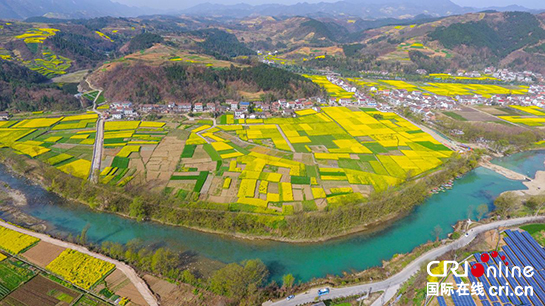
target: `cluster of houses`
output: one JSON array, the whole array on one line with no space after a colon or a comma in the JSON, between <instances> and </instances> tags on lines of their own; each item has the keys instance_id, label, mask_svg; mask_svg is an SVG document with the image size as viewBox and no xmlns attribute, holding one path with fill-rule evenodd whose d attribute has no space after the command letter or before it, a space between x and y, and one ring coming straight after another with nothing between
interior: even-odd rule
<instances>
[{"instance_id":1,"label":"cluster of houses","mask_svg":"<svg viewBox=\"0 0 545 306\"><path fill-rule=\"evenodd\" d=\"M110 108L106 112L107 117L118 120L123 119L134 119L138 117L139 117L139 115L137 111L133 108L133 106L132 102L115 102L110 104Z\"/></svg>"},{"instance_id":2,"label":"cluster of houses","mask_svg":"<svg viewBox=\"0 0 545 306\"><path fill-rule=\"evenodd\" d=\"M232 112L236 119L250 119L267 118L273 116L295 116L295 110L311 108L320 111L320 105L341 106L374 107L382 111L390 111L396 107L408 107L412 112L423 115L427 119L434 119L434 111L441 110L458 110L463 105L534 105L540 107L545 107L545 85L534 84L529 86L528 95L519 96L501 95L495 95L491 97L485 97L481 95L459 95L454 97L435 95L426 95L420 91L409 91L405 89L370 89L374 93L374 97L360 90L352 84L333 74L326 77L332 83L353 94L353 98L331 98L327 100L317 97L293 100L282 99L272 102L253 102L226 100L222 102L198 103L185 102L162 104L149 104L139 105L136 109L131 102L115 102L111 104L107 114L113 119L131 119L139 117L139 113L145 114L154 113L160 114L195 113L206 112L221 113ZM534 80L542 80L542 75L530 72L511 72L506 69L496 69L492 67L486 69L483 73L507 80L513 78L517 81ZM459 72L458 76L481 77L481 72ZM371 71L377 74L382 74L382 71Z\"/></svg>"},{"instance_id":3,"label":"cluster of houses","mask_svg":"<svg viewBox=\"0 0 545 306\"><path fill-rule=\"evenodd\" d=\"M459 108L459 102L452 97L435 95L425 95L419 91L410 91L403 89L386 89L377 91L377 94L381 95L386 102L392 106L397 107L408 107L412 112L423 115L426 119L434 119L434 110L453 110ZM384 105L380 105L379 109L384 109Z\"/></svg>"},{"instance_id":4,"label":"cluster of houses","mask_svg":"<svg viewBox=\"0 0 545 306\"><path fill-rule=\"evenodd\" d=\"M275 115L291 116L295 115L295 110L302 109L314 108L318 105L324 102L322 98L304 98L291 101L284 99L272 102L263 102L259 101L255 102L239 101L228 99L223 102L205 103L198 102L193 104L188 102L161 104L145 104L139 106L139 111L144 114L155 113L166 114L212 112L223 113L232 112L237 120L246 118L251 119L266 118ZM113 109L117 109L115 106Z\"/></svg>"},{"instance_id":5,"label":"cluster of houses","mask_svg":"<svg viewBox=\"0 0 545 306\"><path fill-rule=\"evenodd\" d=\"M519 72L506 69L498 69L494 67L488 67L481 71L460 71L449 75L461 77L478 78L488 75L498 79L505 82L537 83L545 82L545 78L542 74L530 71L523 71ZM363 71L361 74L370 77L392 77L388 71ZM418 69L416 73L424 76L428 75L428 71L424 69Z\"/></svg>"},{"instance_id":6,"label":"cluster of houses","mask_svg":"<svg viewBox=\"0 0 545 306\"><path fill-rule=\"evenodd\" d=\"M527 95L512 95L514 96L497 95L492 97L485 102L485 104L494 105L509 105L532 106L536 106L541 108L545 108L545 85L530 85Z\"/></svg>"},{"instance_id":7,"label":"cluster of houses","mask_svg":"<svg viewBox=\"0 0 545 306\"><path fill-rule=\"evenodd\" d=\"M340 87L345 91L354 93L353 98L330 98L329 103L330 105L353 106L366 106L373 107L377 106L375 99L361 91L356 88L355 86L332 74L327 76L327 78L331 83L336 85Z\"/></svg>"},{"instance_id":8,"label":"cluster of houses","mask_svg":"<svg viewBox=\"0 0 545 306\"><path fill-rule=\"evenodd\" d=\"M542 74L529 71L516 72L505 69L497 69L494 67L489 67L484 70L484 73L501 80L507 82L517 82L532 83L536 82L540 83L544 81L544 78Z\"/></svg>"},{"instance_id":9,"label":"cluster of houses","mask_svg":"<svg viewBox=\"0 0 545 306\"><path fill-rule=\"evenodd\" d=\"M490 97L485 97L481 95L460 95L452 97L436 95L425 95L419 91L408 91L404 89L388 89L378 90L376 93L381 96L385 102L394 107L408 107L412 112L423 115L427 119L434 119L434 111L439 110L458 110L465 105L469 106L474 105L495 105L504 106L508 105L535 106L545 108L545 85L533 85L529 87L528 95L493 95ZM388 110L388 107L382 103L376 102L377 109Z\"/></svg>"}]
</instances>

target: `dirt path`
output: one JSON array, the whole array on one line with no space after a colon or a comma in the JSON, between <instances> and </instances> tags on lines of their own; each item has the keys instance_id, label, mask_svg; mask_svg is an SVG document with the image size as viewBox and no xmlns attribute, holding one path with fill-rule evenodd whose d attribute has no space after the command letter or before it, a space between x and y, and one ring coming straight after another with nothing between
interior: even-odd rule
<instances>
[{"instance_id":1,"label":"dirt path","mask_svg":"<svg viewBox=\"0 0 545 306\"><path fill-rule=\"evenodd\" d=\"M285 134L281 128L278 124L275 124L279 132L282 136L290 148L292 152L296 152L296 151L293 146L291 142L290 142Z\"/></svg>"},{"instance_id":2,"label":"dirt path","mask_svg":"<svg viewBox=\"0 0 545 306\"><path fill-rule=\"evenodd\" d=\"M159 304L156 298L147 285L130 266L118 261L100 254L89 251L87 248L74 244L62 241L51 237L47 235L30 231L10 224L2 221L0 221L0 226L31 236L38 238L45 242L65 248L69 248L88 255L111 263L115 265L117 269L124 273L135 286L147 303L151 306L158 306Z\"/></svg>"}]
</instances>

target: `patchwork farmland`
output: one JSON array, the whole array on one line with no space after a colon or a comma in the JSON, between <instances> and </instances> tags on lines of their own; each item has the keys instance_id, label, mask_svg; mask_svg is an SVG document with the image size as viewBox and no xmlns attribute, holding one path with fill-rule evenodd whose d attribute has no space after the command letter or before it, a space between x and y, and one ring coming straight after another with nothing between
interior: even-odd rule
<instances>
[{"instance_id":1,"label":"patchwork farmland","mask_svg":"<svg viewBox=\"0 0 545 306\"><path fill-rule=\"evenodd\" d=\"M0 305L8 305L31 306L38 305L54 306L83 305L146 305L145 301L125 274L113 264L80 252L53 244L8 228L0 226Z\"/></svg>"},{"instance_id":2,"label":"patchwork farmland","mask_svg":"<svg viewBox=\"0 0 545 306\"><path fill-rule=\"evenodd\" d=\"M297 111L297 118L242 119L234 120L232 115L227 114L219 118L217 127L205 122L184 128L188 135L179 165L167 186L167 191L182 197L198 196L204 201L229 204L229 210L284 215L303 210L309 211L364 201L371 192L384 190L401 183L405 180L436 168L452 154L450 150L409 122L393 113L382 113L372 109L350 109L342 107L322 108L320 113L310 110Z\"/></svg>"},{"instance_id":3,"label":"patchwork farmland","mask_svg":"<svg viewBox=\"0 0 545 306\"><path fill-rule=\"evenodd\" d=\"M232 114L223 115L217 119L187 120L182 123L137 121L109 121L105 122L104 153L99 182L122 187L129 183L140 184L185 200L224 204L230 211L245 211L283 216L299 211L320 210L364 201L374 191L382 191L399 184L410 178L438 168L453 152L412 124L394 113L379 112L374 109L351 109L343 107L326 107L320 113L310 109L297 111L295 118L234 119ZM65 172L84 179L89 176L96 121L95 113L55 118L40 118L3 122L0 128L1 144L52 165Z\"/></svg>"},{"instance_id":4,"label":"patchwork farmland","mask_svg":"<svg viewBox=\"0 0 545 306\"><path fill-rule=\"evenodd\" d=\"M6 121L0 122L0 147L9 147L19 153L24 154L51 165L64 172L86 180L90 173L96 131L97 113L88 113L79 115L60 117L37 118ZM109 165L101 171L101 182L123 186L129 182L138 168L135 164L133 169L129 169L129 155L134 152L152 152L162 138L165 133L161 127L166 124L162 122L131 121L129 122L107 122L104 140L106 153L105 162Z\"/></svg>"}]
</instances>

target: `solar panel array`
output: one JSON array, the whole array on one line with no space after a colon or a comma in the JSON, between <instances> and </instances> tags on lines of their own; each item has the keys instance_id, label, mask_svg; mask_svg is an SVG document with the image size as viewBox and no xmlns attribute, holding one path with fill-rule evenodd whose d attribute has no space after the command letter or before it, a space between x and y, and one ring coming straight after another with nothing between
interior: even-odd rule
<instances>
[{"instance_id":1,"label":"solar panel array","mask_svg":"<svg viewBox=\"0 0 545 306\"><path fill-rule=\"evenodd\" d=\"M477 295L476 296L484 306L541 305L545 305L545 250L529 233L525 232L506 230L507 237L503 238L507 245L502 247L497 257L490 257L490 260L486 263L482 261L480 253L474 254L475 261L470 261L471 267L477 262L484 266L486 272L489 266L494 266L498 272L500 263L503 272L507 268L511 272L513 266L520 267L522 272L524 268L531 265L534 269L533 277L525 277L524 272L520 277L518 273L508 275L497 273L496 277L487 277L487 273L477 279L470 272L468 277L471 284L467 284L471 289L471 285L479 282L483 284L485 295L481 296ZM477 305L471 295L460 295L457 290L453 290L451 298L455 306L470 306ZM495 296L490 294L490 286L508 286L508 296L504 294ZM523 296L518 296L515 294L515 287L526 287L530 285L533 289L533 295ZM440 306L447 306L445 297L437 297ZM462 280L453 275L456 284L461 283Z\"/></svg>"}]
</instances>

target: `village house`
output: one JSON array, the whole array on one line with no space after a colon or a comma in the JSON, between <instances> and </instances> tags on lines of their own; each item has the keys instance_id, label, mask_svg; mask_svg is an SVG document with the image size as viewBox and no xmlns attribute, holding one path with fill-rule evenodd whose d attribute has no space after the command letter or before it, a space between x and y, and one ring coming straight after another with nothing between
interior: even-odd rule
<instances>
[{"instance_id":1,"label":"village house","mask_svg":"<svg viewBox=\"0 0 545 306\"><path fill-rule=\"evenodd\" d=\"M116 120L124 119L123 118L123 113L120 111L115 111L111 113L111 117Z\"/></svg>"},{"instance_id":2,"label":"village house","mask_svg":"<svg viewBox=\"0 0 545 306\"><path fill-rule=\"evenodd\" d=\"M282 115L284 116L295 117L295 111L292 109L285 109L282 111Z\"/></svg>"},{"instance_id":3,"label":"village house","mask_svg":"<svg viewBox=\"0 0 545 306\"><path fill-rule=\"evenodd\" d=\"M216 110L216 104L214 103L207 103L206 106L206 110L210 112L215 112Z\"/></svg>"},{"instance_id":4,"label":"village house","mask_svg":"<svg viewBox=\"0 0 545 306\"><path fill-rule=\"evenodd\" d=\"M140 109L142 112L147 113L152 112L154 109L154 105L152 104L143 104Z\"/></svg>"},{"instance_id":5,"label":"village house","mask_svg":"<svg viewBox=\"0 0 545 306\"><path fill-rule=\"evenodd\" d=\"M250 107L250 102L240 102L239 105L241 110L245 111L249 109L248 108Z\"/></svg>"},{"instance_id":6,"label":"village house","mask_svg":"<svg viewBox=\"0 0 545 306\"><path fill-rule=\"evenodd\" d=\"M0 112L0 120L9 120L10 116L8 112Z\"/></svg>"},{"instance_id":7,"label":"village house","mask_svg":"<svg viewBox=\"0 0 545 306\"><path fill-rule=\"evenodd\" d=\"M200 112L204 111L203 105L204 104L199 102L194 104L194 109L193 107L194 112Z\"/></svg>"},{"instance_id":8,"label":"village house","mask_svg":"<svg viewBox=\"0 0 545 306\"><path fill-rule=\"evenodd\" d=\"M236 110L234 113L234 117L237 119L244 119L245 117L245 113L241 110Z\"/></svg>"},{"instance_id":9,"label":"village house","mask_svg":"<svg viewBox=\"0 0 545 306\"><path fill-rule=\"evenodd\" d=\"M184 112L191 112L192 108L192 107L191 103L187 102L183 102L181 103L177 103L176 105L179 111Z\"/></svg>"},{"instance_id":10,"label":"village house","mask_svg":"<svg viewBox=\"0 0 545 306\"><path fill-rule=\"evenodd\" d=\"M233 100L226 100L226 102L232 111L237 110L238 108L238 102L237 102Z\"/></svg>"},{"instance_id":11,"label":"village house","mask_svg":"<svg viewBox=\"0 0 545 306\"><path fill-rule=\"evenodd\" d=\"M287 107L287 100L285 99L281 99L277 101L279 103L280 107Z\"/></svg>"}]
</instances>

